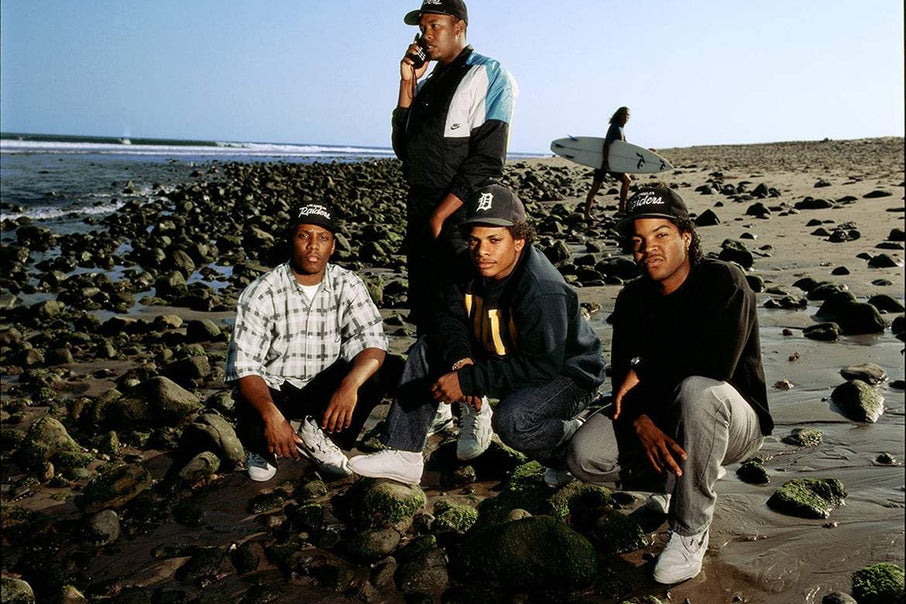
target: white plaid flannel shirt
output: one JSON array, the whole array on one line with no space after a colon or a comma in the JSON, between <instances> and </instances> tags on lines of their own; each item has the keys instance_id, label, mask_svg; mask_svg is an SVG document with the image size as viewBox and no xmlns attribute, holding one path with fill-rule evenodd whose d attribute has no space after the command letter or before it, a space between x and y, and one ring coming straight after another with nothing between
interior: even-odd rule
<instances>
[{"instance_id":1,"label":"white plaid flannel shirt","mask_svg":"<svg viewBox=\"0 0 906 604\"><path fill-rule=\"evenodd\" d=\"M293 275L290 265L286 263L262 275L244 290L238 301L236 322L229 348L226 365L226 380L230 382L249 375L261 376L270 388L278 389L285 381L300 388L342 356L346 361L350 361L365 348L387 349L387 341L382 328L382 319L362 280L351 271L328 263L324 277L312 301L308 299Z\"/></svg>"}]
</instances>

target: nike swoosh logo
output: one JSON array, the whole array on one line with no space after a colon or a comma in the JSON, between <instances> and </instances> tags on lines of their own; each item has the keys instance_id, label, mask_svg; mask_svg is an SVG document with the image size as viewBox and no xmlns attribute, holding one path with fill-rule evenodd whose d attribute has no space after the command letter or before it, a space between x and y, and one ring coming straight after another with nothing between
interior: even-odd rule
<instances>
[{"instance_id":1,"label":"nike swoosh logo","mask_svg":"<svg viewBox=\"0 0 906 604\"><path fill-rule=\"evenodd\" d=\"M455 130L459 128L460 126L460 124L456 123L451 125L451 130Z\"/></svg>"}]
</instances>

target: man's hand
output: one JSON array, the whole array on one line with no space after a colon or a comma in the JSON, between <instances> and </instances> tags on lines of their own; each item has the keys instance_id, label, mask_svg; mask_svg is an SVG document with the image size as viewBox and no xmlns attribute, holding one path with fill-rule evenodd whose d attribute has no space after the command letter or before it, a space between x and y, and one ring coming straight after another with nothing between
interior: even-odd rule
<instances>
[{"instance_id":1,"label":"man's hand","mask_svg":"<svg viewBox=\"0 0 906 604\"><path fill-rule=\"evenodd\" d=\"M408 55L413 54L418 54L419 48L418 44L414 42L407 48L406 52L400 62L400 76L402 81L409 82L416 81L422 77L427 70L430 60L426 60L422 66L416 69L412 60Z\"/></svg>"},{"instance_id":2,"label":"man's hand","mask_svg":"<svg viewBox=\"0 0 906 604\"><path fill-rule=\"evenodd\" d=\"M301 442L300 438L293 429L289 422L279 412L265 419L264 435L268 445L268 452L274 454L279 457L299 459L300 454L296 446L296 442Z\"/></svg>"},{"instance_id":3,"label":"man's hand","mask_svg":"<svg viewBox=\"0 0 906 604\"><path fill-rule=\"evenodd\" d=\"M342 431L350 426L357 401L357 388L353 386L349 386L344 381L338 389L333 395L324 414L321 424L321 428L330 433Z\"/></svg>"},{"instance_id":4,"label":"man's hand","mask_svg":"<svg viewBox=\"0 0 906 604\"><path fill-rule=\"evenodd\" d=\"M460 400L464 398L460 385L457 371L453 371L440 377L431 387L431 393L434 399L443 403L449 404ZM481 406L479 400L478 407L472 407L477 409Z\"/></svg>"},{"instance_id":5,"label":"man's hand","mask_svg":"<svg viewBox=\"0 0 906 604\"><path fill-rule=\"evenodd\" d=\"M614 398L614 405L615 409L613 419L616 420L620 415L622 404L622 400L626 394L640 382L639 378L634 370L630 369L618 391Z\"/></svg>"},{"instance_id":6,"label":"man's hand","mask_svg":"<svg viewBox=\"0 0 906 604\"><path fill-rule=\"evenodd\" d=\"M443 227L445 221L445 217L439 216L436 212L431 215L429 219L429 228L432 238L436 240L440 237Z\"/></svg>"},{"instance_id":7,"label":"man's hand","mask_svg":"<svg viewBox=\"0 0 906 604\"><path fill-rule=\"evenodd\" d=\"M479 412L481 408L482 404L482 397L480 396L469 395L462 398L463 402L472 408L477 412Z\"/></svg>"},{"instance_id":8,"label":"man's hand","mask_svg":"<svg viewBox=\"0 0 906 604\"><path fill-rule=\"evenodd\" d=\"M671 438L658 428L648 416L643 414L633 422L633 426L647 456L649 461L657 472L663 475L671 473L681 477L682 471L677 460L682 461L687 458L686 452Z\"/></svg>"}]
</instances>

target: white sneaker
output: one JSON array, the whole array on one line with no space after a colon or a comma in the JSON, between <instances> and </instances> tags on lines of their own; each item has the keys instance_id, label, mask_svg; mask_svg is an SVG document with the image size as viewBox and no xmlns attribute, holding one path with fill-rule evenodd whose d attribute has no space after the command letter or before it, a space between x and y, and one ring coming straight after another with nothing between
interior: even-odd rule
<instances>
[{"instance_id":1,"label":"white sneaker","mask_svg":"<svg viewBox=\"0 0 906 604\"><path fill-rule=\"evenodd\" d=\"M569 483L574 479L573 475L566 469L558 469L550 467L546 467L544 475L544 481L547 486L551 488L557 488Z\"/></svg>"},{"instance_id":2,"label":"white sneaker","mask_svg":"<svg viewBox=\"0 0 906 604\"><path fill-rule=\"evenodd\" d=\"M492 410L487 398L482 396L482 404L480 409L477 413L471 406L464 404L461 420L461 430L458 438L456 454L459 460L464 461L473 459L484 453L489 447L493 433L492 424Z\"/></svg>"},{"instance_id":3,"label":"white sneaker","mask_svg":"<svg viewBox=\"0 0 906 604\"><path fill-rule=\"evenodd\" d=\"M422 453L391 449L387 449L376 453L356 456L349 460L349 466L353 472L359 476L377 478L385 478L406 484L416 485L420 483L424 467L424 461Z\"/></svg>"},{"instance_id":4,"label":"white sneaker","mask_svg":"<svg viewBox=\"0 0 906 604\"><path fill-rule=\"evenodd\" d=\"M648 498L645 504L646 508L654 512L664 515L668 514L671 499L671 495L666 493L652 493Z\"/></svg>"},{"instance_id":5,"label":"white sneaker","mask_svg":"<svg viewBox=\"0 0 906 604\"><path fill-rule=\"evenodd\" d=\"M273 478L277 470L275 466L269 463L269 461L260 455L250 452L247 458L247 470L249 478L254 481L265 482Z\"/></svg>"},{"instance_id":6,"label":"white sneaker","mask_svg":"<svg viewBox=\"0 0 906 604\"><path fill-rule=\"evenodd\" d=\"M702 560L707 550L709 539L709 531L706 530L696 535L686 537L672 531L665 548L661 553L654 568L653 575L654 580L662 584L675 584L693 578L701 572Z\"/></svg>"},{"instance_id":7,"label":"white sneaker","mask_svg":"<svg viewBox=\"0 0 906 604\"><path fill-rule=\"evenodd\" d=\"M452 410L452 406L444 403L440 403L432 423L428 431L428 436L444 431L451 427L452 427L454 420Z\"/></svg>"},{"instance_id":8,"label":"white sneaker","mask_svg":"<svg viewBox=\"0 0 906 604\"><path fill-rule=\"evenodd\" d=\"M296 445L299 451L314 461L318 468L335 475L345 476L351 474L348 465L348 459L339 447L324 434L311 416L305 418L297 432L303 442Z\"/></svg>"}]
</instances>

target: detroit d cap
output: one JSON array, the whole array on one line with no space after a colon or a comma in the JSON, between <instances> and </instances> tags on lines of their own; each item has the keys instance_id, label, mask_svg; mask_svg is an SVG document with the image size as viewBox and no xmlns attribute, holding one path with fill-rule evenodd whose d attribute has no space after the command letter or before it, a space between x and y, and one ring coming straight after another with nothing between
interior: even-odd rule
<instances>
[{"instance_id":1,"label":"detroit d cap","mask_svg":"<svg viewBox=\"0 0 906 604\"><path fill-rule=\"evenodd\" d=\"M673 220L680 219L689 219L688 209L680 196L673 190L665 186L658 185L653 187L647 187L640 190L627 200L625 217L621 224L628 224L633 220L639 218L654 218L659 217Z\"/></svg>"},{"instance_id":2,"label":"detroit d cap","mask_svg":"<svg viewBox=\"0 0 906 604\"><path fill-rule=\"evenodd\" d=\"M422 14L434 14L449 15L462 20L468 24L468 15L465 3L460 0L424 0L420 9L411 11L404 16L404 22L408 25L419 25Z\"/></svg>"},{"instance_id":3,"label":"detroit d cap","mask_svg":"<svg viewBox=\"0 0 906 604\"><path fill-rule=\"evenodd\" d=\"M468 208L468 218L461 223L462 228L478 224L494 226L513 226L517 223L526 221L526 215L524 206L519 198L509 189L496 184L492 184L476 190L469 199Z\"/></svg>"},{"instance_id":4,"label":"detroit d cap","mask_svg":"<svg viewBox=\"0 0 906 604\"><path fill-rule=\"evenodd\" d=\"M294 228L302 224L313 224L324 228L328 230L332 233L336 233L335 215L334 210L329 204L322 202L311 202L299 206L292 210L290 227Z\"/></svg>"}]
</instances>

